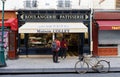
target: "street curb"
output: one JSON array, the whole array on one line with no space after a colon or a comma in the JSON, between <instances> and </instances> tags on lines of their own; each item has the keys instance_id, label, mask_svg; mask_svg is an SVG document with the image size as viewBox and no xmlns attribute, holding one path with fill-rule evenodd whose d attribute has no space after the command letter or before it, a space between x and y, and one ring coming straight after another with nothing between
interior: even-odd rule
<instances>
[{"instance_id":1,"label":"street curb","mask_svg":"<svg viewBox=\"0 0 120 77\"><path fill-rule=\"evenodd\" d=\"M17 74L20 73L18 74L25 73L58 73L62 72L66 73L70 72L75 73L75 72L74 68L44 68L42 69L0 69L0 74L9 74L9 73L13 74ZM109 72L120 72L120 68L116 68L118 67L114 68L111 68ZM89 72L87 73L96 73L91 69L87 71Z\"/></svg>"}]
</instances>

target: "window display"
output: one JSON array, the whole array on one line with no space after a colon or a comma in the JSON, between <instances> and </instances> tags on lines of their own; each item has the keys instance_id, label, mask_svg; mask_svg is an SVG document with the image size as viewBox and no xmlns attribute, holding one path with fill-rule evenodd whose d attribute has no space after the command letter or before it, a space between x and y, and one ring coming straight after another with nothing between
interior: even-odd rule
<instances>
[{"instance_id":1,"label":"window display","mask_svg":"<svg viewBox=\"0 0 120 77\"><path fill-rule=\"evenodd\" d=\"M47 34L44 33L42 34L29 34L29 41L28 39L29 43L28 41L29 45L28 43L30 49L31 46L33 49L33 47L40 48L50 48L51 47L52 39L52 33L45 33ZM58 36L60 41L61 40L63 36L68 42L68 46L77 46L78 40L78 34L63 34L65 35L61 34L56 34L57 38Z\"/></svg>"},{"instance_id":2,"label":"window display","mask_svg":"<svg viewBox=\"0 0 120 77\"><path fill-rule=\"evenodd\" d=\"M45 47L50 48L51 46L52 39L51 41L49 34L29 34L29 47L43 48L47 48Z\"/></svg>"}]
</instances>

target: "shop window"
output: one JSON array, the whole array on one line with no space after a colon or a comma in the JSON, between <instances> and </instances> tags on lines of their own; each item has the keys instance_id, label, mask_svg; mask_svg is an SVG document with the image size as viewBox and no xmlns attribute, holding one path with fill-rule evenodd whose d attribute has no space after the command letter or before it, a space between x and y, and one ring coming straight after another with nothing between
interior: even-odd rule
<instances>
[{"instance_id":1,"label":"shop window","mask_svg":"<svg viewBox=\"0 0 120 77\"><path fill-rule=\"evenodd\" d=\"M25 2L24 0L24 7L27 8L31 8L31 1L30 0L26 0Z\"/></svg>"},{"instance_id":2,"label":"shop window","mask_svg":"<svg viewBox=\"0 0 120 77\"><path fill-rule=\"evenodd\" d=\"M37 8L37 0L25 0L24 3L24 8Z\"/></svg>"},{"instance_id":3,"label":"shop window","mask_svg":"<svg viewBox=\"0 0 120 77\"><path fill-rule=\"evenodd\" d=\"M63 2L63 0L58 0L58 7L60 8L64 7Z\"/></svg>"},{"instance_id":4,"label":"shop window","mask_svg":"<svg viewBox=\"0 0 120 77\"><path fill-rule=\"evenodd\" d=\"M120 0L116 0L116 9L120 9Z\"/></svg>"},{"instance_id":5,"label":"shop window","mask_svg":"<svg viewBox=\"0 0 120 77\"><path fill-rule=\"evenodd\" d=\"M41 34L43 33L39 34L36 34L32 33L34 34L29 34L29 40L28 38L29 43L28 41L29 44L28 44L30 48L34 48L32 47L39 48L50 48L51 47L52 39L52 34L47 33L49 34Z\"/></svg>"},{"instance_id":6,"label":"shop window","mask_svg":"<svg viewBox=\"0 0 120 77\"><path fill-rule=\"evenodd\" d=\"M70 1L71 0L65 0L65 7L70 7L71 6Z\"/></svg>"},{"instance_id":7,"label":"shop window","mask_svg":"<svg viewBox=\"0 0 120 77\"><path fill-rule=\"evenodd\" d=\"M57 7L62 9L65 8L71 8L71 1L69 0L58 0L58 4Z\"/></svg>"},{"instance_id":8,"label":"shop window","mask_svg":"<svg viewBox=\"0 0 120 77\"><path fill-rule=\"evenodd\" d=\"M33 0L32 3L32 7L34 8L35 7L36 9L37 5L37 0Z\"/></svg>"}]
</instances>

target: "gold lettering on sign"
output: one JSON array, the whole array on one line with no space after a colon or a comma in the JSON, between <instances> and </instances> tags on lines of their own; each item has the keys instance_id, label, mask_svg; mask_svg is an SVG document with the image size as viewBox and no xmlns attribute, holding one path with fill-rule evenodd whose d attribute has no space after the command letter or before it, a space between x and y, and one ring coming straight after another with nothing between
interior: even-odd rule
<instances>
[{"instance_id":1,"label":"gold lettering on sign","mask_svg":"<svg viewBox=\"0 0 120 77\"><path fill-rule=\"evenodd\" d=\"M39 14L24 14L24 18L27 19L42 19L40 20L47 19L57 19L57 18L61 19L65 19L72 20L70 19L74 20L75 18L75 20L80 19L87 19L88 17L88 15L80 14L81 15L77 14L67 14L57 15L53 15ZM23 15L21 15L21 18L23 18Z\"/></svg>"},{"instance_id":2,"label":"gold lettering on sign","mask_svg":"<svg viewBox=\"0 0 120 77\"><path fill-rule=\"evenodd\" d=\"M120 30L120 26L112 26L112 30Z\"/></svg>"}]
</instances>

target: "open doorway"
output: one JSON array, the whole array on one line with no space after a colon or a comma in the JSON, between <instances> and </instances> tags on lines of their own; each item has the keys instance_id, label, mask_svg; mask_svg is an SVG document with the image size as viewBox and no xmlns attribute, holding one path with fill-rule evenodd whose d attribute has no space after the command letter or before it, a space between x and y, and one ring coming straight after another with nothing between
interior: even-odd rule
<instances>
[{"instance_id":1,"label":"open doorway","mask_svg":"<svg viewBox=\"0 0 120 77\"><path fill-rule=\"evenodd\" d=\"M84 53L88 53L89 48L89 44L88 33L87 32L85 33L57 33L56 36L61 42L62 38L63 38L67 41L68 45L67 56L73 57L76 56L82 55Z\"/></svg>"}]
</instances>

